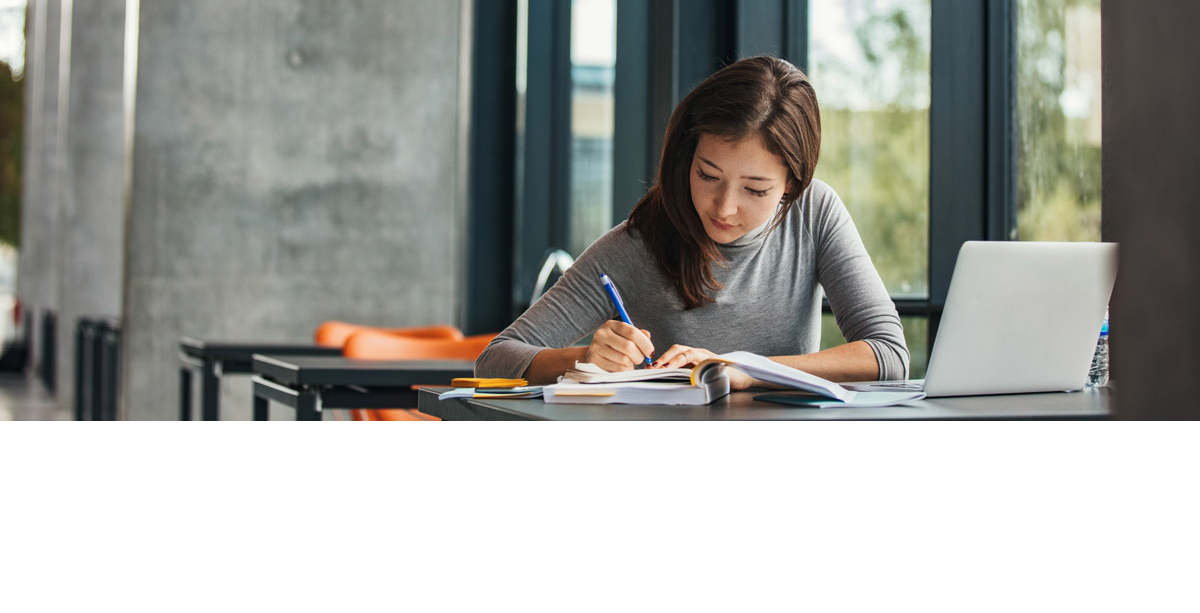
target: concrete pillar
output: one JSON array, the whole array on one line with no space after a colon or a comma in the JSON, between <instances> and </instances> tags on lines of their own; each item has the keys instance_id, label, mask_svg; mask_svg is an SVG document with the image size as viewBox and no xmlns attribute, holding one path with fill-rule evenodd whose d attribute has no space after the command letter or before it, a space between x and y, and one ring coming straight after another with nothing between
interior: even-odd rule
<instances>
[{"instance_id":1,"label":"concrete pillar","mask_svg":"<svg viewBox=\"0 0 1200 613\"><path fill-rule=\"evenodd\" d=\"M333 318L387 325L456 323L459 311L464 219L463 162L465 137L463 76L468 72L465 33L469 2L280 0L141 0L137 23L136 83L131 153L132 180L128 197L123 315L122 414L129 419L174 419L177 414L177 346L182 334L210 339L308 341L319 322ZM244 419L250 417L249 384L242 378L223 392L223 418Z\"/></svg>"},{"instance_id":2,"label":"concrete pillar","mask_svg":"<svg viewBox=\"0 0 1200 613\"><path fill-rule=\"evenodd\" d=\"M39 5L46 0L29 0L26 7L24 80L23 99L24 106L23 125L22 178L22 205L21 232L22 242L29 244L31 239L33 211L37 197L38 187L37 174L40 156L38 123L42 115L36 111L41 98L40 85L37 76L43 56L38 50L38 46L45 38L38 33L39 28L44 27L45 15L39 16ZM37 279L31 250L21 249L18 260L18 275L16 287L17 296L26 302L26 308L31 304Z\"/></svg>"},{"instance_id":3,"label":"concrete pillar","mask_svg":"<svg viewBox=\"0 0 1200 613\"><path fill-rule=\"evenodd\" d=\"M18 292L25 304L27 317L32 317L29 366L31 370L43 364L42 320L47 310L57 310L57 255L56 250L60 171L58 122L59 118L59 79L61 32L61 0L32 0L27 13L31 21L28 31L26 73L28 91L26 144L22 214L22 242L18 268Z\"/></svg>"},{"instance_id":4,"label":"concrete pillar","mask_svg":"<svg viewBox=\"0 0 1200 613\"><path fill-rule=\"evenodd\" d=\"M123 81L125 13L126 0L63 0L63 37L69 41L69 62L63 64L62 93L63 175L58 224L58 259L61 267L58 277L58 401L64 406L73 406L74 334L79 316L120 316L123 261L123 202L125 173L124 146Z\"/></svg>"},{"instance_id":5,"label":"concrete pillar","mask_svg":"<svg viewBox=\"0 0 1200 613\"><path fill-rule=\"evenodd\" d=\"M1194 34L1200 26L1200 5L1162 0L1126 1L1106 0L1102 3L1103 119L1103 238L1120 243L1119 268L1111 305L1112 374L1120 419L1200 420L1194 382L1200 366L1200 319L1196 315L1200 296L1200 185L1195 176L1200 160L1195 144L1200 131L1200 70L1194 60L1200 52L1200 41ZM1196 470L1171 467L1182 476ZM1151 463L1150 470L1164 469Z\"/></svg>"}]
</instances>

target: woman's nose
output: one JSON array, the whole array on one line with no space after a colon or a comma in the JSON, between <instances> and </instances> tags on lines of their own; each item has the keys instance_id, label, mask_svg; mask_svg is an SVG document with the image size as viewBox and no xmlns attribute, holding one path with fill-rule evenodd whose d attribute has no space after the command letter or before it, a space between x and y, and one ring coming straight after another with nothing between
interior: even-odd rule
<instances>
[{"instance_id":1,"label":"woman's nose","mask_svg":"<svg viewBox=\"0 0 1200 613\"><path fill-rule=\"evenodd\" d=\"M719 216L725 217L731 215L736 212L736 206L734 198L730 188L726 188L718 191L714 199L714 209Z\"/></svg>"}]
</instances>

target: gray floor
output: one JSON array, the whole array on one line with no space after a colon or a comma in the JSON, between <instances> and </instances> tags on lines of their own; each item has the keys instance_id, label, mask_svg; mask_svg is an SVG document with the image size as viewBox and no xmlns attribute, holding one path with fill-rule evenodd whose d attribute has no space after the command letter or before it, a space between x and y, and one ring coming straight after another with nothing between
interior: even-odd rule
<instances>
[{"instance_id":1,"label":"gray floor","mask_svg":"<svg viewBox=\"0 0 1200 613\"><path fill-rule=\"evenodd\" d=\"M35 379L20 371L0 371L0 421L25 420L69 420L73 418L71 411L64 407L60 407L55 398Z\"/></svg>"}]
</instances>

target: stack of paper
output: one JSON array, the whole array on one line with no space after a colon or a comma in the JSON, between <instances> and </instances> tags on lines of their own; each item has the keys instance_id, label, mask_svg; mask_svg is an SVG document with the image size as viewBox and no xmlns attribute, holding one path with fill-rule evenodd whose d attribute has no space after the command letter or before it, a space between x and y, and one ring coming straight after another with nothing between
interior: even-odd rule
<instances>
[{"instance_id":1,"label":"stack of paper","mask_svg":"<svg viewBox=\"0 0 1200 613\"><path fill-rule=\"evenodd\" d=\"M593 404L608 404L612 403L629 404L698 405L707 404L729 393L728 378L721 378L719 382L706 386L696 386L685 383L638 381L615 383L587 383L565 382L543 387L546 403Z\"/></svg>"},{"instance_id":2,"label":"stack of paper","mask_svg":"<svg viewBox=\"0 0 1200 613\"><path fill-rule=\"evenodd\" d=\"M707 369L699 374L692 369L646 369L609 373L592 364L586 363L577 363L574 369L569 370L558 383L544 387L544 395L546 403L597 404L638 404L699 405L708 404L728 394L730 390L729 381L722 368Z\"/></svg>"}]
</instances>

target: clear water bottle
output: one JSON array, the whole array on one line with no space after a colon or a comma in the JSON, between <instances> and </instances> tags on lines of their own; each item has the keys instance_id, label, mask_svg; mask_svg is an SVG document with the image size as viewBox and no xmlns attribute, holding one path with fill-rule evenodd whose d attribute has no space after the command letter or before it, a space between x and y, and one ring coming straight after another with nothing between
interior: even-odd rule
<instances>
[{"instance_id":1,"label":"clear water bottle","mask_svg":"<svg viewBox=\"0 0 1200 613\"><path fill-rule=\"evenodd\" d=\"M1109 381L1109 320L1106 312L1093 358L1085 388L1104 387Z\"/></svg>"}]
</instances>

